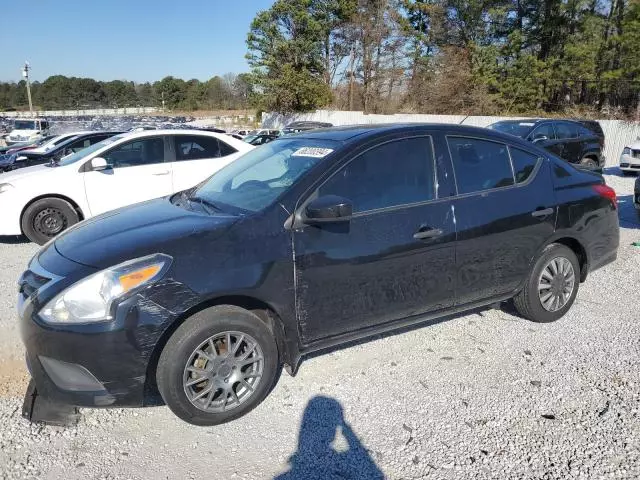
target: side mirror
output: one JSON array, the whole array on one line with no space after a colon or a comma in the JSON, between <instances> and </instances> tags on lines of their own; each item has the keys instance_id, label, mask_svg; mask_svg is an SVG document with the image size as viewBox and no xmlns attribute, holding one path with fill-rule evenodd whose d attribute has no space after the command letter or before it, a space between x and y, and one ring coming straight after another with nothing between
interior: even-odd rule
<instances>
[{"instance_id":1,"label":"side mirror","mask_svg":"<svg viewBox=\"0 0 640 480\"><path fill-rule=\"evenodd\" d=\"M548 140L548 137L544 136L538 136L533 139L533 143L537 143Z\"/></svg>"},{"instance_id":2,"label":"side mirror","mask_svg":"<svg viewBox=\"0 0 640 480\"><path fill-rule=\"evenodd\" d=\"M304 224L315 224L341 222L349 221L353 213L353 206L351 201L345 198L333 195L327 195L315 199L306 206L303 217Z\"/></svg>"},{"instance_id":3,"label":"side mirror","mask_svg":"<svg viewBox=\"0 0 640 480\"><path fill-rule=\"evenodd\" d=\"M110 166L105 159L101 157L94 157L91 161L91 169L94 171L102 171L113 168L111 164Z\"/></svg>"}]
</instances>

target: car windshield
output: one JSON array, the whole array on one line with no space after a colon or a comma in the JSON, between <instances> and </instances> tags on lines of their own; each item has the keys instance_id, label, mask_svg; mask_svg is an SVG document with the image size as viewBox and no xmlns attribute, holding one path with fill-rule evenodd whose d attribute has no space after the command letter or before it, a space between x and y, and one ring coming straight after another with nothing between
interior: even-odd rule
<instances>
[{"instance_id":1,"label":"car windshield","mask_svg":"<svg viewBox=\"0 0 640 480\"><path fill-rule=\"evenodd\" d=\"M333 141L297 138L279 139L251 151L217 172L193 192L191 198L201 199L215 205L226 205L247 212L254 212L262 210L271 204L283 193L287 190L306 172L337 148L338 143Z\"/></svg>"},{"instance_id":2,"label":"car windshield","mask_svg":"<svg viewBox=\"0 0 640 480\"><path fill-rule=\"evenodd\" d=\"M61 159L58 163L58 165L68 165L76 162L82 159L104 147L111 144L120 139L125 137L127 135L115 135L95 144L85 148L79 151L66 156Z\"/></svg>"},{"instance_id":3,"label":"car windshield","mask_svg":"<svg viewBox=\"0 0 640 480\"><path fill-rule=\"evenodd\" d=\"M489 126L491 129L517 136L524 139L534 126L535 124L532 122L498 122Z\"/></svg>"},{"instance_id":4,"label":"car windshield","mask_svg":"<svg viewBox=\"0 0 640 480\"><path fill-rule=\"evenodd\" d=\"M45 150L49 150L65 141L76 138L75 136L64 135L60 135L53 138L50 138L48 142L47 142L41 145Z\"/></svg>"},{"instance_id":5,"label":"car windshield","mask_svg":"<svg viewBox=\"0 0 640 480\"><path fill-rule=\"evenodd\" d=\"M17 130L35 130L36 128L35 121L17 120L16 120L14 124L14 129Z\"/></svg>"}]
</instances>

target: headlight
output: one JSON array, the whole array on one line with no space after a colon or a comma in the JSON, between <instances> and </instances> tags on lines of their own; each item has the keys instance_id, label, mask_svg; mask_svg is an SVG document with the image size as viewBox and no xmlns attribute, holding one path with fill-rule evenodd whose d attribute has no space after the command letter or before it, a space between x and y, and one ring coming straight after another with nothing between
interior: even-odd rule
<instances>
[{"instance_id":1,"label":"headlight","mask_svg":"<svg viewBox=\"0 0 640 480\"><path fill-rule=\"evenodd\" d=\"M111 320L111 307L114 302L134 293L150 283L160 278L170 266L172 258L162 253L126 262L99 272L80 281L63 291L46 304L39 314L44 321L54 324L79 324Z\"/></svg>"},{"instance_id":2,"label":"headlight","mask_svg":"<svg viewBox=\"0 0 640 480\"><path fill-rule=\"evenodd\" d=\"M1 184L0 185L0 193L3 193L8 191L14 188L14 187L12 184L8 183L3 183Z\"/></svg>"},{"instance_id":3,"label":"headlight","mask_svg":"<svg viewBox=\"0 0 640 480\"><path fill-rule=\"evenodd\" d=\"M631 149L629 147L625 147L622 152L622 155L631 155Z\"/></svg>"}]
</instances>

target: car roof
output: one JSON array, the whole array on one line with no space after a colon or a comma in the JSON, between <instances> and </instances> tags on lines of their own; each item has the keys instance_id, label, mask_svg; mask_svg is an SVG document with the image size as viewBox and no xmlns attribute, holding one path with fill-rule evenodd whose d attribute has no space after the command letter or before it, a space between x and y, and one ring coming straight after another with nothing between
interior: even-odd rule
<instances>
[{"instance_id":1,"label":"car roof","mask_svg":"<svg viewBox=\"0 0 640 480\"><path fill-rule=\"evenodd\" d=\"M395 133L410 132L418 130L446 131L448 133L454 132L455 134L478 135L489 137L500 138L505 141L514 142L514 136L486 128L473 126L456 124L430 123L395 123L393 124L379 124L359 125L323 128L301 132L284 136L279 138L294 138L323 139L343 142L347 143L372 137ZM523 142L523 144L528 144L528 142Z\"/></svg>"}]
</instances>

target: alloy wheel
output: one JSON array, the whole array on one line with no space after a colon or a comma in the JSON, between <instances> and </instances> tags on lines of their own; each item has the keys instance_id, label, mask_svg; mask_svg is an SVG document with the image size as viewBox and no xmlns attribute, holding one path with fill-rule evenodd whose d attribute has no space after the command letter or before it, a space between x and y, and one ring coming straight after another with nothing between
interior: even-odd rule
<instances>
[{"instance_id":1,"label":"alloy wheel","mask_svg":"<svg viewBox=\"0 0 640 480\"><path fill-rule=\"evenodd\" d=\"M551 312L558 311L566 305L573 293L575 286L575 272L572 264L567 258L560 256L550 260L541 271L538 281L538 292L540 301L544 309Z\"/></svg>"},{"instance_id":2,"label":"alloy wheel","mask_svg":"<svg viewBox=\"0 0 640 480\"><path fill-rule=\"evenodd\" d=\"M183 375L183 385L185 393L192 404L199 409L211 413L221 413L236 408L247 401L253 394L262 378L264 366L264 357L261 347L255 339L246 333L234 331L227 331L212 336L198 346L190 356L186 364Z\"/></svg>"}]
</instances>

